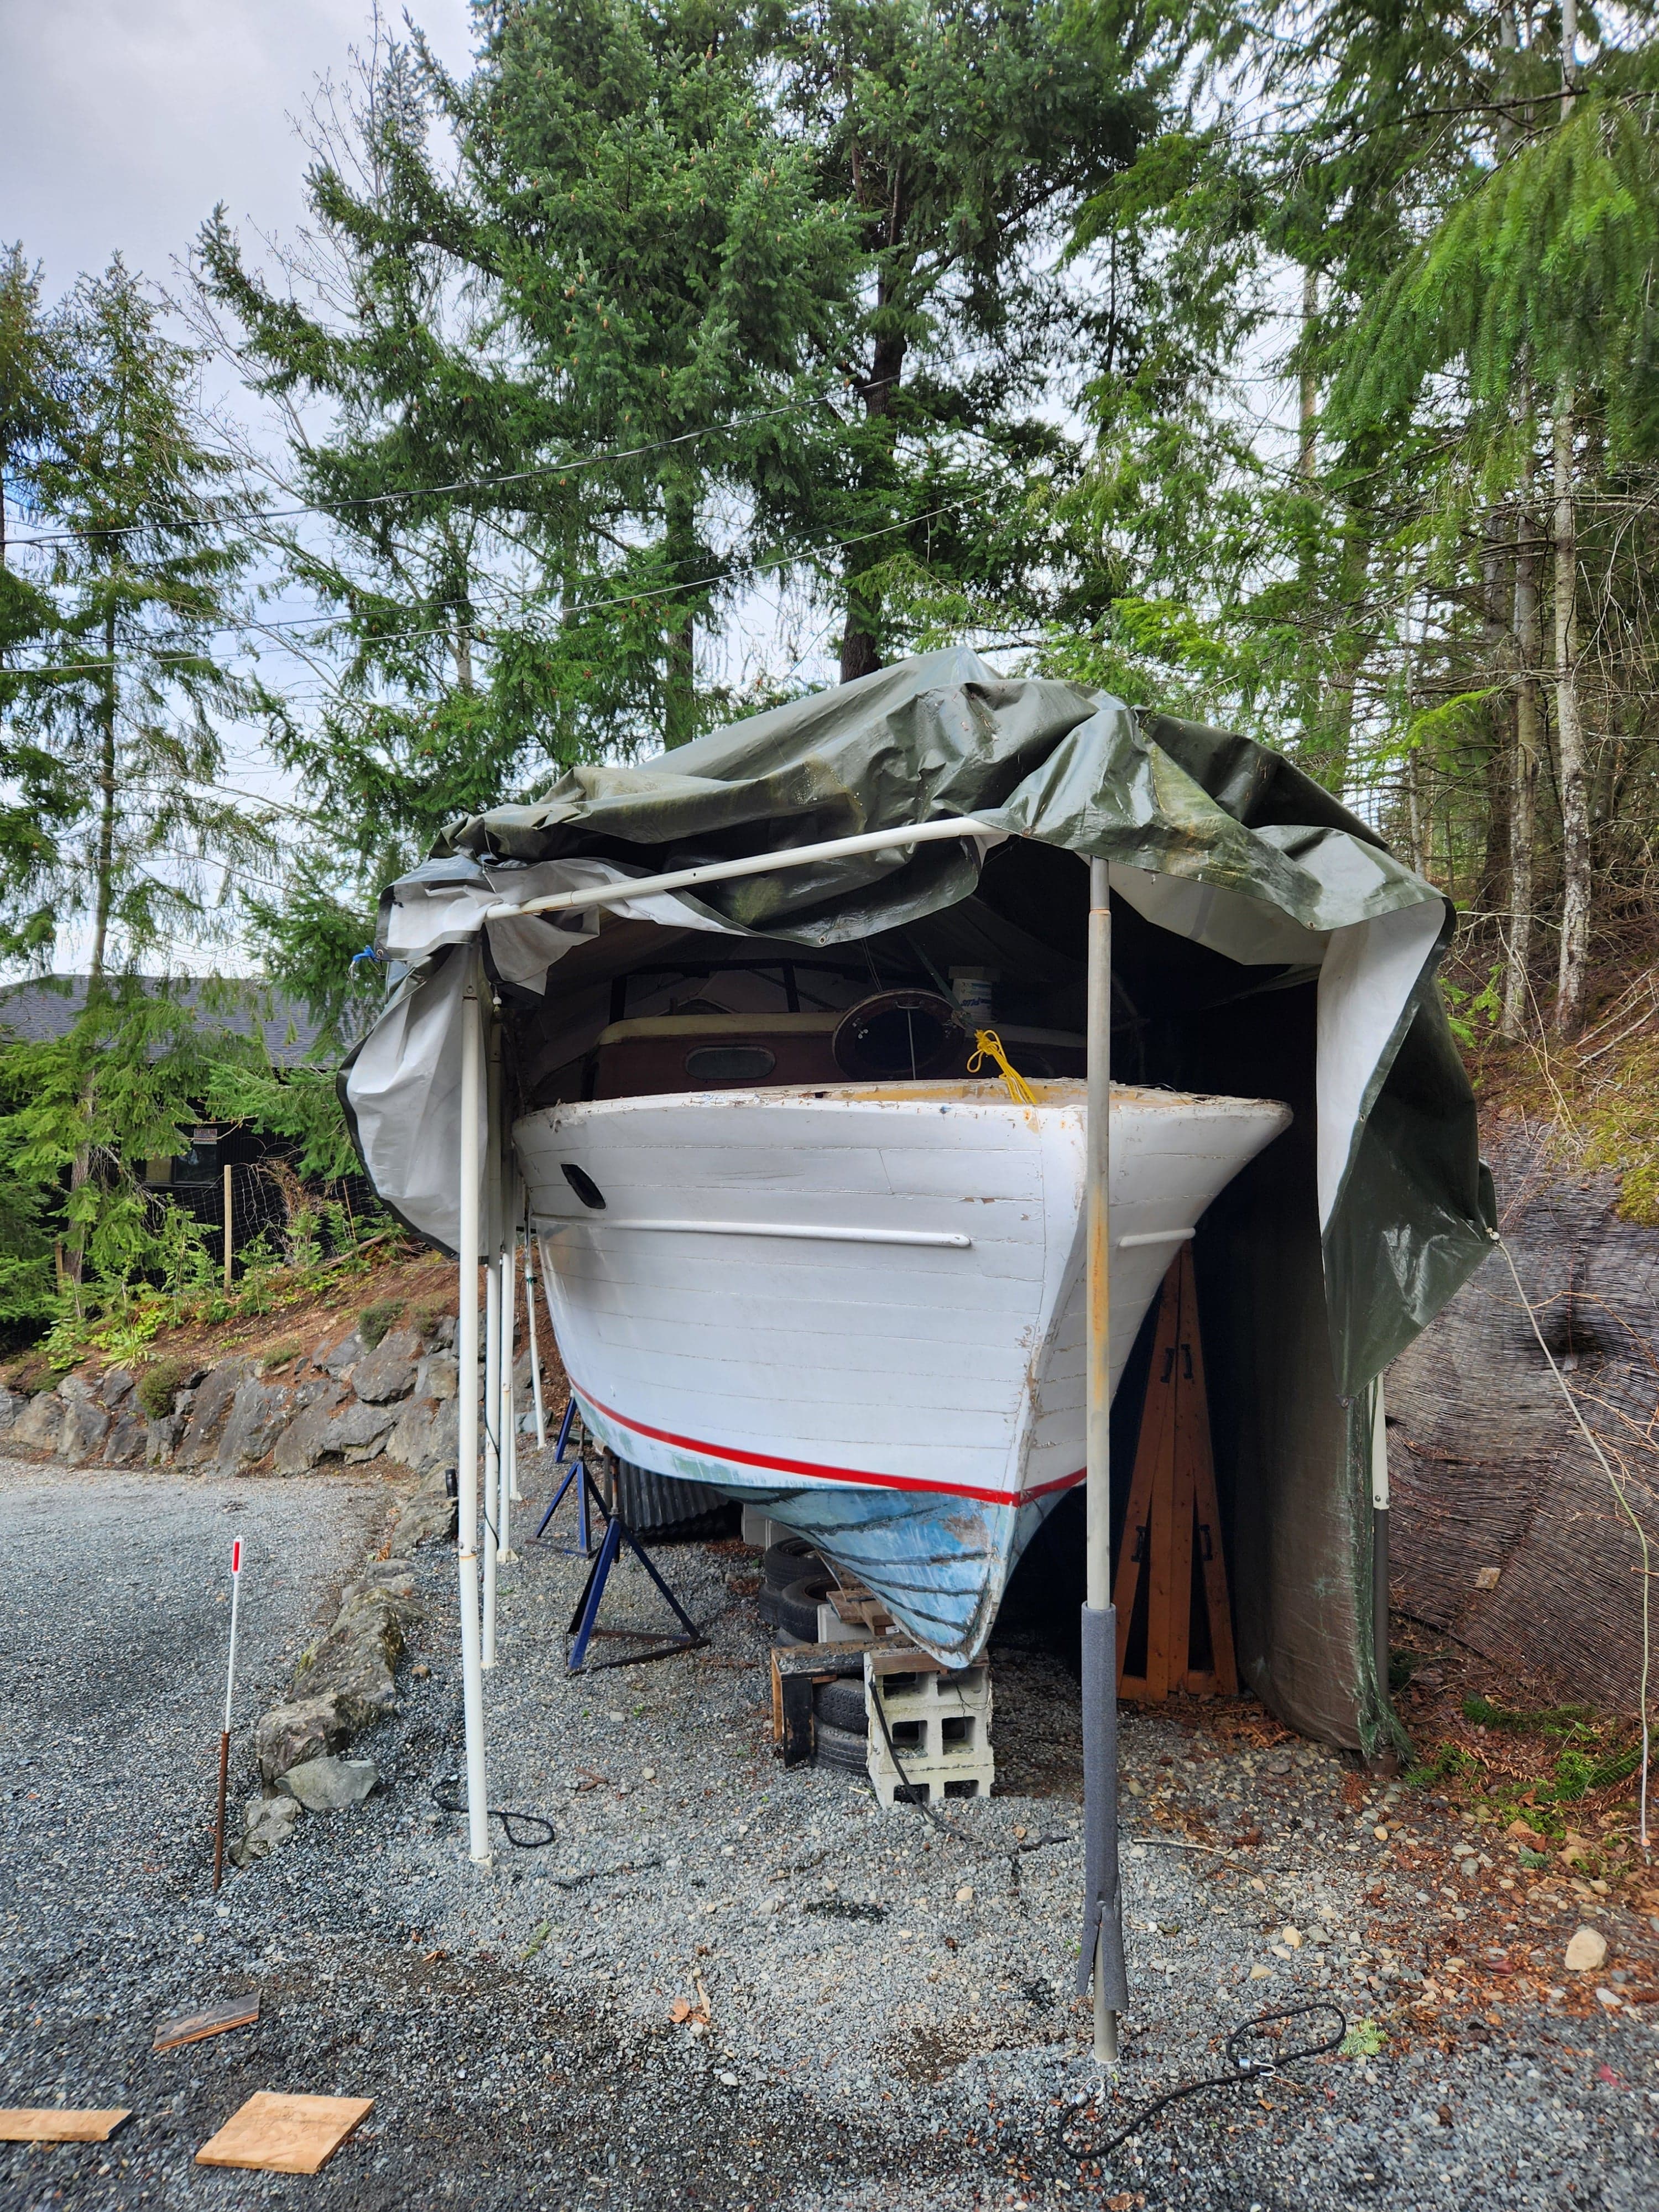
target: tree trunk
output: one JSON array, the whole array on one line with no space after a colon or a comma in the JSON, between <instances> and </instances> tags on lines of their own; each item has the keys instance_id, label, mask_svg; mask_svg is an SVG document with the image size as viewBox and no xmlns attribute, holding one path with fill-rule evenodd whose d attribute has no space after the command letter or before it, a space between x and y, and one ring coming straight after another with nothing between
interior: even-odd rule
<instances>
[{"instance_id":1,"label":"tree trunk","mask_svg":"<svg viewBox=\"0 0 1659 2212\"><path fill-rule=\"evenodd\" d=\"M1563 836L1563 898L1556 1027L1564 1037L1577 1034L1584 1018L1592 900L1589 786L1577 679L1577 557L1573 476L1575 421L1573 392L1567 387L1559 397L1553 428L1555 694Z\"/></svg>"},{"instance_id":2,"label":"tree trunk","mask_svg":"<svg viewBox=\"0 0 1659 2212\"><path fill-rule=\"evenodd\" d=\"M846 578L847 609L840 654L840 681L848 684L883 666L879 642L881 605L878 592L860 587L855 580L855 565L864 550L849 546L843 550L843 573ZM862 392L867 427L885 424L891 416L893 399L907 349L902 337L879 340L874 349L871 375ZM890 470L872 459L861 472L865 489L875 490L882 477L890 477ZM890 433L882 442L883 464L891 453Z\"/></svg>"},{"instance_id":3,"label":"tree trunk","mask_svg":"<svg viewBox=\"0 0 1659 2212\"><path fill-rule=\"evenodd\" d=\"M664 664L664 740L666 750L683 745L696 735L696 714L694 616L690 597L677 592L668 599ZM682 483L675 483L666 489L665 546L669 561L671 580L677 586L690 585L696 573L697 548L694 501Z\"/></svg>"},{"instance_id":4,"label":"tree trunk","mask_svg":"<svg viewBox=\"0 0 1659 2212\"><path fill-rule=\"evenodd\" d=\"M1523 504L1517 519L1513 627L1516 667L1516 730L1510 821L1509 921L1501 1030L1510 1040L1522 1037L1528 1025L1531 995L1529 973L1533 918L1536 801L1542 718L1538 671L1540 654L1537 519L1530 506Z\"/></svg>"},{"instance_id":5,"label":"tree trunk","mask_svg":"<svg viewBox=\"0 0 1659 2212\"><path fill-rule=\"evenodd\" d=\"M100 743L99 809L96 848L94 921L89 962L88 1000L101 989L106 968L109 926L112 906L117 785L117 708L115 584L112 577L109 586L111 594L104 624L105 662L99 710Z\"/></svg>"},{"instance_id":6,"label":"tree trunk","mask_svg":"<svg viewBox=\"0 0 1659 2212\"><path fill-rule=\"evenodd\" d=\"M1508 848L1511 831L1510 795L1512 789L1515 712L1512 687L1506 679L1513 671L1514 656L1506 585L1512 550L1508 514L1496 506L1487 514L1483 537L1482 568L1484 627L1487 681L1494 687L1488 706L1489 739L1486 770L1486 840L1475 906L1483 919L1498 915L1508 872Z\"/></svg>"}]
</instances>

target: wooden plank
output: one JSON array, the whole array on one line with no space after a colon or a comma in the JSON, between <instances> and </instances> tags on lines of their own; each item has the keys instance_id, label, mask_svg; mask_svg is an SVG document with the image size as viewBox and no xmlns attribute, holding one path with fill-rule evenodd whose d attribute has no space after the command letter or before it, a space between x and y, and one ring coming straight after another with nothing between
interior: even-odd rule
<instances>
[{"instance_id":1,"label":"wooden plank","mask_svg":"<svg viewBox=\"0 0 1659 2212\"><path fill-rule=\"evenodd\" d=\"M317 2173L373 2109L374 2100L280 2094L258 2091L196 2154L197 2162L208 2166L300 2174Z\"/></svg>"},{"instance_id":2,"label":"wooden plank","mask_svg":"<svg viewBox=\"0 0 1659 2212\"><path fill-rule=\"evenodd\" d=\"M161 2052L241 2027L255 2024L259 2018L260 1997L257 1992L251 1996L240 1997L203 2012L166 2019L156 2024L151 2051Z\"/></svg>"},{"instance_id":3,"label":"wooden plank","mask_svg":"<svg viewBox=\"0 0 1659 2212\"><path fill-rule=\"evenodd\" d=\"M47 2108L14 2108L0 2110L0 2141L26 2142L100 2142L107 2141L130 2115L130 2108L87 2109Z\"/></svg>"},{"instance_id":4,"label":"wooden plank","mask_svg":"<svg viewBox=\"0 0 1659 2212\"><path fill-rule=\"evenodd\" d=\"M1146 1674L1131 1678L1123 1674L1123 1663L1141 1578L1149 1567L1153 1516L1153 1490L1163 1450L1164 1423L1170 1414L1176 1314L1168 1276L1162 1290L1145 1407L1133 1472L1114 1593L1117 1618L1119 1693L1136 1698L1150 1695Z\"/></svg>"},{"instance_id":5,"label":"wooden plank","mask_svg":"<svg viewBox=\"0 0 1659 2212\"><path fill-rule=\"evenodd\" d=\"M1194 1486L1194 1516L1208 1613L1212 1668L1202 1678L1188 1674L1188 1690L1216 1690L1225 1695L1237 1695L1238 1680L1215 1474L1201 1333L1197 1322L1195 1278L1190 1245L1182 1254L1194 1317L1190 1338L1194 1370L1192 1397Z\"/></svg>"},{"instance_id":6,"label":"wooden plank","mask_svg":"<svg viewBox=\"0 0 1659 2212\"><path fill-rule=\"evenodd\" d=\"M1171 1471L1170 1583L1170 1599L1167 1680L1171 1688L1184 1687L1190 1669L1195 1459L1200 1445L1194 1422L1194 1341L1199 1329L1189 1245L1182 1245L1173 1266L1177 1311L1176 1352L1172 1382L1175 1416Z\"/></svg>"},{"instance_id":7,"label":"wooden plank","mask_svg":"<svg viewBox=\"0 0 1659 2212\"><path fill-rule=\"evenodd\" d=\"M811 1762L815 1753L814 1686L812 1677L805 1674L792 1674L781 1677L782 1759L786 1769Z\"/></svg>"}]
</instances>

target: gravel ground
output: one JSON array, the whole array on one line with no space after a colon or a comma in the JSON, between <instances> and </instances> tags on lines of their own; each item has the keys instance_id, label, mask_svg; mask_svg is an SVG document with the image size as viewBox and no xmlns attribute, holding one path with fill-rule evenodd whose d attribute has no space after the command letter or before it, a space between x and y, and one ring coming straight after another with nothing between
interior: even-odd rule
<instances>
[{"instance_id":1,"label":"gravel ground","mask_svg":"<svg viewBox=\"0 0 1659 2212\"><path fill-rule=\"evenodd\" d=\"M0 1731L0 2102L131 2105L136 2117L109 2148L0 2148L0 2206L711 2206L817 2212L1078 2203L1192 2208L1644 2205L1659 2199L1659 1978L1654 1929L1562 1872L1520 1873L1512 1845L1433 1802L1372 1790L1349 1762L1288 1741L1247 1703L1125 1716L1126 1898L1133 2002L1118 2084L1093 2107L1086 2020L1069 1994L1080 1867L1075 1683L1035 1644L995 1650L997 1794L945 1809L944 1833L910 1808L882 1814L853 1777L775 1765L753 1554L734 1545L665 1547L661 1564L712 1639L707 1650L572 1680L562 1655L581 1564L535 1546L503 1577L500 1665L489 1679L492 1803L547 1814L557 1836L544 1851L499 1847L493 1875L465 1864L460 1820L433 1808L431 1784L460 1764L453 1553L428 1549L416 1565L430 1606L400 1716L367 1739L387 1785L358 1811L303 1823L294 1844L210 1896L208 1838L228 1532L249 1539L244 1720L280 1695L293 1655L378 1531L386 1487L356 1477L231 1481L0 1467L0 1522L9 1565ZM1381 2051L1176 2106L1098 2166L1086 2157L1146 2096L1224 2065L1224 2032L1258 2011L1320 1998L1380 2026ZM371 2120L320 2178L296 2180L198 2169L195 2148L256 2087L374 2097ZM153 2057L155 2021L258 1988L260 2025ZM1603 1997L1560 1969L1566 1936L1588 1917L1610 1937ZM607 1619L656 1619L641 1576L615 1579Z\"/></svg>"}]
</instances>

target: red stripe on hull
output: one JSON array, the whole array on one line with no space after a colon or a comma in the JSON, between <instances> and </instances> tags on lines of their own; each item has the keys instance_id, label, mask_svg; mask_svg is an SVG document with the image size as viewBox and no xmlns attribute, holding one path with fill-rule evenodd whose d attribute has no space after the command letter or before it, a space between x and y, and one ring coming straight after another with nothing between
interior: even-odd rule
<instances>
[{"instance_id":1,"label":"red stripe on hull","mask_svg":"<svg viewBox=\"0 0 1659 2212\"><path fill-rule=\"evenodd\" d=\"M1075 1486L1085 1479L1085 1469L1022 1492L944 1483L777 1458L735 1448L721 1447L634 1420L605 1404L573 1380L572 1387L577 1395L606 1418L634 1433L715 1460L812 1480L964 1498L979 1502L1014 1506Z\"/></svg>"}]
</instances>

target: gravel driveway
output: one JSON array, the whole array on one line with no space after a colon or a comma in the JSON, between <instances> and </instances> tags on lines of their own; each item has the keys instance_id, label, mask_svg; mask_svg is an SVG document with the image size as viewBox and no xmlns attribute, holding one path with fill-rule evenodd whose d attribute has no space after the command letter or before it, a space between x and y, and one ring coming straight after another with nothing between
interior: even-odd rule
<instances>
[{"instance_id":1,"label":"gravel driveway","mask_svg":"<svg viewBox=\"0 0 1659 2212\"><path fill-rule=\"evenodd\" d=\"M1432 1809L1373 1796L1332 1755L1206 1735L1188 1715L1127 1715L1126 1899L1135 2002L1116 2105L1079 2108L1097 2081L1069 1980L1079 1879L1075 1686L1041 1650L1012 1644L996 1652L998 1794L949 1808L945 1833L831 1771L782 1771L770 1758L765 1639L749 1596L754 1559L729 1546L674 1547L660 1558L712 1640L702 1653L571 1680L562 1635L582 1568L531 1546L502 1591L501 1665L489 1679L492 1802L547 1814L557 1832L547 1850L501 1850L491 1878L465 1866L459 1821L432 1808L431 1783L459 1765L451 1552L423 1551L416 1571L430 1607L400 1717L365 1740L388 1784L358 1811L304 1822L294 1844L210 1896L209 1835L230 1533L248 1540L243 1722L281 1694L295 1653L378 1532L386 1490L354 1476L227 1482L0 1465L0 1529L8 1574L0 1634L0 2103L130 2104L136 2117L108 2148L0 2148L0 2207L568 2205L943 2212L1043 2203L1218 2208L1642 2206L1659 2200L1659 2039L1639 1986L1656 1977L1650 1931L1608 1920L1625 2002L1493 2001L1498 1947L1553 1965L1577 1905L1497 1888ZM1085 2156L1144 2096L1221 2066L1224 2031L1260 2009L1319 1999L1382 2023L1382 2051L1177 2106L1097 2170ZM194 2166L193 2151L254 2088L374 2096L370 2123L316 2179L224 2174ZM258 1988L259 2026L153 2057L155 2021ZM647 1617L642 1579L619 1574L611 1617ZM1202 1830L1224 1850L1180 1848Z\"/></svg>"}]
</instances>

